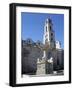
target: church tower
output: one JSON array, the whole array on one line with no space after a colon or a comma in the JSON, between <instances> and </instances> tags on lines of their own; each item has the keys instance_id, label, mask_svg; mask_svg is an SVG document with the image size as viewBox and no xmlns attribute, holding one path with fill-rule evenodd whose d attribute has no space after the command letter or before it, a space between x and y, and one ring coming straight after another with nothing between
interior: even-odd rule
<instances>
[{"instance_id":1,"label":"church tower","mask_svg":"<svg viewBox=\"0 0 73 90\"><path fill-rule=\"evenodd\" d=\"M45 45L49 45L49 48L53 48L51 49L55 48L55 32L53 31L53 27L52 20L50 19L46 19L45 23L44 30L43 42Z\"/></svg>"}]
</instances>

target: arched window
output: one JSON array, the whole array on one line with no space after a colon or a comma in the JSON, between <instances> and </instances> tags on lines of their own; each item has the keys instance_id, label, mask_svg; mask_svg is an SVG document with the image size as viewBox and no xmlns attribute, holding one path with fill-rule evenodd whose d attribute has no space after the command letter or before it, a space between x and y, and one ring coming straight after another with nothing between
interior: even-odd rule
<instances>
[{"instance_id":1,"label":"arched window","mask_svg":"<svg viewBox=\"0 0 73 90\"><path fill-rule=\"evenodd\" d=\"M53 33L51 33L51 36L53 36Z\"/></svg>"},{"instance_id":2,"label":"arched window","mask_svg":"<svg viewBox=\"0 0 73 90\"><path fill-rule=\"evenodd\" d=\"M52 28L50 24L50 26L50 31Z\"/></svg>"},{"instance_id":3,"label":"arched window","mask_svg":"<svg viewBox=\"0 0 73 90\"><path fill-rule=\"evenodd\" d=\"M46 33L47 31L47 25L46 27Z\"/></svg>"}]
</instances>

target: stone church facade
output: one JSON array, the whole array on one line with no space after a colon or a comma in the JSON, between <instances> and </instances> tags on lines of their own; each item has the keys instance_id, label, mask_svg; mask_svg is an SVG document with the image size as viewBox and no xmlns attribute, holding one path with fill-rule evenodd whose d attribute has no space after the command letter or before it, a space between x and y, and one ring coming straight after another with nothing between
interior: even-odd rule
<instances>
[{"instance_id":1,"label":"stone church facade","mask_svg":"<svg viewBox=\"0 0 73 90\"><path fill-rule=\"evenodd\" d=\"M43 42L38 41L36 42L32 41L31 39L23 40L22 41L22 74L35 75L49 74L53 74L54 72L55 71L60 72L58 71L63 71L64 69L64 51L61 47L61 43L60 42L55 40L55 33L53 29L53 24L51 19L46 19L44 27Z\"/></svg>"}]
</instances>

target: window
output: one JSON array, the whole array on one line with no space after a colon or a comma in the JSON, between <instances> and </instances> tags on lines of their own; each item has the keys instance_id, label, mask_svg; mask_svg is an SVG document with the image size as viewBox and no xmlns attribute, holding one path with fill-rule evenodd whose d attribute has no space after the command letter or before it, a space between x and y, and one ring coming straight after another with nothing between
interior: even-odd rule
<instances>
[{"instance_id":1,"label":"window","mask_svg":"<svg viewBox=\"0 0 73 90\"><path fill-rule=\"evenodd\" d=\"M53 33L51 33L51 36L53 36Z\"/></svg>"},{"instance_id":2,"label":"window","mask_svg":"<svg viewBox=\"0 0 73 90\"><path fill-rule=\"evenodd\" d=\"M46 33L47 31L47 25L46 27Z\"/></svg>"},{"instance_id":3,"label":"window","mask_svg":"<svg viewBox=\"0 0 73 90\"><path fill-rule=\"evenodd\" d=\"M52 29L50 25L50 31Z\"/></svg>"}]
</instances>

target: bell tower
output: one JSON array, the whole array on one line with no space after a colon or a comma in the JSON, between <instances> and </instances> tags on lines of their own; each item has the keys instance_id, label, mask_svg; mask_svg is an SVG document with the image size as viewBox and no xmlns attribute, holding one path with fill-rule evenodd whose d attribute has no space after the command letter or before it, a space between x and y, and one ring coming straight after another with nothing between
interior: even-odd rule
<instances>
[{"instance_id":1,"label":"bell tower","mask_svg":"<svg viewBox=\"0 0 73 90\"><path fill-rule=\"evenodd\" d=\"M49 48L55 48L55 32L53 31L53 27L52 20L50 19L46 19L44 29L43 42L45 45L49 45Z\"/></svg>"}]
</instances>

